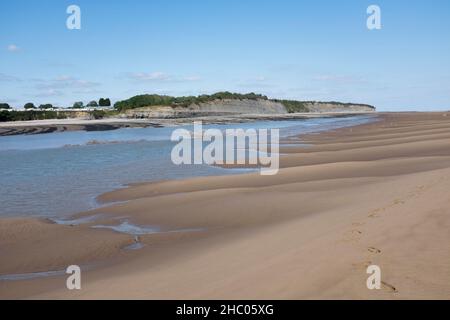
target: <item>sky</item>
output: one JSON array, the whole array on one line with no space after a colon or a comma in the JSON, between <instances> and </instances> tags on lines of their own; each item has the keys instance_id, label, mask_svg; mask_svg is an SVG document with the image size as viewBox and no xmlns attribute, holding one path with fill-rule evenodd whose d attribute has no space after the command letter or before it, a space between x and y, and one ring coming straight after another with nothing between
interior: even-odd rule
<instances>
[{"instance_id":1,"label":"sky","mask_svg":"<svg viewBox=\"0 0 450 320\"><path fill-rule=\"evenodd\" d=\"M63 107L70 106L76 101L86 102L108 96L113 102L139 94L150 93L174 95L195 95L220 91L261 93L273 98L368 103L376 106L379 111L436 110L450 110L450 0L341 0L213 0L39 0L1 0L0 5L0 100L20 109L26 102L49 103ZM381 9L381 30L367 29L367 7L374 4ZM66 12L68 5L77 5L81 10L81 30L67 29L66 22L70 15Z\"/></svg>"}]
</instances>

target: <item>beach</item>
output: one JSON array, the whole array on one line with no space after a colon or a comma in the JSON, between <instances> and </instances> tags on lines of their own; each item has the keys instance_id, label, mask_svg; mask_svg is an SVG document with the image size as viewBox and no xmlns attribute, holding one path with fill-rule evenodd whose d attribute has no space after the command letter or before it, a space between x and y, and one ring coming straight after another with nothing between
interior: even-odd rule
<instances>
[{"instance_id":1,"label":"beach","mask_svg":"<svg viewBox=\"0 0 450 320\"><path fill-rule=\"evenodd\" d=\"M269 121L274 120L278 121L287 120L325 118L345 117L362 115L371 113L363 111L343 111L341 112L318 112L296 113L270 114L230 114L194 116L190 115L184 115L177 117L173 116L169 116L165 118L137 118L115 117L100 119L84 119L80 118L20 121L0 122L0 136L7 136L27 134L29 135L50 133L55 132L80 131L95 131L116 130L120 128L164 127L168 127L191 124L195 121L200 121L206 124L218 124L243 123L257 121Z\"/></svg>"},{"instance_id":2,"label":"beach","mask_svg":"<svg viewBox=\"0 0 450 320\"><path fill-rule=\"evenodd\" d=\"M99 201L113 204L75 215L73 223L62 225L45 219L25 218L6 218L0 219L0 299L109 299L113 298L164 299L450 299L450 196L450 112L430 113L381 113L376 122L285 139L281 147L280 172L273 176L262 176L257 173L133 184L127 188L106 193L99 197ZM73 263L82 267L82 289L70 291L66 288L66 274L13 281L1 279L7 275L25 275L42 272L60 272ZM379 265L382 276L381 290L369 290L366 285L368 265ZM118 232L110 229L124 219L128 222L121 227L135 228L135 233ZM123 250L137 242L143 247L138 250ZM157 227L158 232L145 232L151 226Z\"/></svg>"}]
</instances>

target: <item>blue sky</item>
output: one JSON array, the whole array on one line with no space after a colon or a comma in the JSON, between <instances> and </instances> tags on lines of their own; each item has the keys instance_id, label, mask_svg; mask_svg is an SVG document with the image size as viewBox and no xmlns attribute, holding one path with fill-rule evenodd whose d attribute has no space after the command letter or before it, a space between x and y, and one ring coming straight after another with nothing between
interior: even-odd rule
<instances>
[{"instance_id":1,"label":"blue sky","mask_svg":"<svg viewBox=\"0 0 450 320\"><path fill-rule=\"evenodd\" d=\"M133 0L129 1L109 0L27 0L1 0L0 5L0 100L21 107L25 102L48 103L65 106L79 100L87 102L102 97L110 97L113 101L144 93L152 93L176 95L194 95L225 90L239 92L258 92L275 98L348 101L374 104L380 110L450 110L450 1L446 0L385 0L314 0L303 1L299 0L226 0ZM368 30L366 26L367 7L373 3L381 7L382 30ZM81 9L81 30L66 29L67 7L76 3Z\"/></svg>"}]
</instances>

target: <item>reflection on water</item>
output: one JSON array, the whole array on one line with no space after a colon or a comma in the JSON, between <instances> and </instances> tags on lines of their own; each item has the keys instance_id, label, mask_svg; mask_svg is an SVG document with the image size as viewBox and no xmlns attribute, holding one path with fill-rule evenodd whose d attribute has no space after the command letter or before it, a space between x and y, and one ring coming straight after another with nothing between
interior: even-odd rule
<instances>
[{"instance_id":1,"label":"reflection on water","mask_svg":"<svg viewBox=\"0 0 450 320\"><path fill-rule=\"evenodd\" d=\"M0 164L1 172L0 195L0 216L33 216L63 218L75 213L96 207L95 196L122 187L127 183L172 179L179 179L196 176L232 174L242 172L242 170L230 170L203 165L192 165L178 166L171 164L170 155L174 143L170 141L170 136L174 128L130 128L98 132L60 132L37 135L25 135L0 137ZM225 129L232 128L280 128L281 137L302 133L315 132L362 123L372 120L374 116L358 116L347 118L331 118L284 121L262 121L229 125L204 125L204 129L213 128ZM192 126L185 126L189 131Z\"/></svg>"}]
</instances>

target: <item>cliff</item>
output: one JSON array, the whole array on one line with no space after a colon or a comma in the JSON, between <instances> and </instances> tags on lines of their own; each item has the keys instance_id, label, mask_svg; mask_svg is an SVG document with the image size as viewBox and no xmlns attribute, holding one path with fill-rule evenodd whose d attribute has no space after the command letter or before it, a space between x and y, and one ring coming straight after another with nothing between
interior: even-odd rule
<instances>
[{"instance_id":1,"label":"cliff","mask_svg":"<svg viewBox=\"0 0 450 320\"><path fill-rule=\"evenodd\" d=\"M130 109L121 112L123 116L129 118L178 118L208 116L221 116L245 114L263 115L282 114L301 112L326 113L327 112L348 113L362 112L360 113L374 112L375 108L369 105L357 104L348 104L333 102L303 102L282 100L248 99L223 99L221 100L215 100L202 103L194 103L187 106L153 106Z\"/></svg>"}]
</instances>

